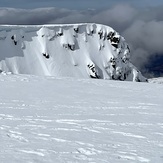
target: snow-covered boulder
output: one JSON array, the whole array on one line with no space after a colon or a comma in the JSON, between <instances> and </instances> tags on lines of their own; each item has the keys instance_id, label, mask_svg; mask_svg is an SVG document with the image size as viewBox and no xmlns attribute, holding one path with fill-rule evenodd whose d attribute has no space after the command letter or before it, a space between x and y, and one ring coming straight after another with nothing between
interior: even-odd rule
<instances>
[{"instance_id":1,"label":"snow-covered boulder","mask_svg":"<svg viewBox=\"0 0 163 163\"><path fill-rule=\"evenodd\" d=\"M23 26L1 25L0 28L0 68L2 71L15 73L16 74L26 74L43 75L63 77L91 78L108 79L118 80L137 81L147 81L147 79L143 77L140 71L131 63L130 58L130 50L128 45L123 37L110 27L98 24L71 24L69 25L57 25Z\"/></svg>"}]
</instances>

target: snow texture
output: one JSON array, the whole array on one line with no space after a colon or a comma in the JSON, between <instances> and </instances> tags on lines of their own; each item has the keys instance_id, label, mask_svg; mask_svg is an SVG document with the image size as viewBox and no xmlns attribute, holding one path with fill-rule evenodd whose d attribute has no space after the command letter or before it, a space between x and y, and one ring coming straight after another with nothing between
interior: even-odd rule
<instances>
[{"instance_id":1,"label":"snow texture","mask_svg":"<svg viewBox=\"0 0 163 163\"><path fill-rule=\"evenodd\" d=\"M69 25L53 25L31 26L25 26L1 25L0 28L0 67L1 71L6 72L10 72L14 74L24 74L41 75L61 77L93 78L108 79L118 80L137 81L147 81L136 67L134 67L130 61L130 51L129 47L124 38L120 36L117 32L110 27L98 24L71 24Z\"/></svg>"},{"instance_id":2,"label":"snow texture","mask_svg":"<svg viewBox=\"0 0 163 163\"><path fill-rule=\"evenodd\" d=\"M158 77L160 78L153 78L149 79L149 82L152 83L163 84L163 77Z\"/></svg>"},{"instance_id":3,"label":"snow texture","mask_svg":"<svg viewBox=\"0 0 163 163\"><path fill-rule=\"evenodd\" d=\"M0 84L1 88L0 99L0 163L17 163L21 162L26 163L101 163L163 163L163 157L163 85L150 83L124 82L119 81L65 78L46 77L27 75L15 75L2 73L0 76Z\"/></svg>"}]
</instances>

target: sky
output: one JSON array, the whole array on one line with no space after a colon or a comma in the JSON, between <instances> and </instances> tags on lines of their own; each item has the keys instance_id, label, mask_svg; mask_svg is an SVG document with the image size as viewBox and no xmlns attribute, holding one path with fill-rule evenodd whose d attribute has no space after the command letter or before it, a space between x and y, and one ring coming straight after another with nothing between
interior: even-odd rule
<instances>
[{"instance_id":1,"label":"sky","mask_svg":"<svg viewBox=\"0 0 163 163\"><path fill-rule=\"evenodd\" d=\"M83 9L92 8L96 9L103 8L107 8L113 5L119 4L120 3L124 4L125 3L132 5L139 6L156 6L162 4L161 0L1 0L0 7L4 7L21 8L31 8L50 7L57 7L61 8L78 9Z\"/></svg>"},{"instance_id":2,"label":"sky","mask_svg":"<svg viewBox=\"0 0 163 163\"><path fill-rule=\"evenodd\" d=\"M144 65L150 62L150 58L156 55L163 55L163 0L1 0L0 5L0 24L47 24L70 23L78 23L87 22L104 24L112 27L122 35L130 45L132 55L131 59L136 66L141 70L145 72Z\"/></svg>"}]
</instances>

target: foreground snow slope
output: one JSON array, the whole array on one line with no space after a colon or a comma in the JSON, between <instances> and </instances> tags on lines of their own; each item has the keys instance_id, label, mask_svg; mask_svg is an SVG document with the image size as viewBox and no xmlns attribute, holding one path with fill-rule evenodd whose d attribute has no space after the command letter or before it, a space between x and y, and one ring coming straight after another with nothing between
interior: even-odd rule
<instances>
[{"instance_id":1,"label":"foreground snow slope","mask_svg":"<svg viewBox=\"0 0 163 163\"><path fill-rule=\"evenodd\" d=\"M69 25L55 25L33 26L14 26L0 25L0 69L3 71L9 71L15 74L23 74L44 75L62 77L94 78L109 79L123 80L134 81L147 81L136 68L132 64L130 61L130 50L128 45L123 38L115 31L110 27L102 25L96 24L71 24Z\"/></svg>"},{"instance_id":2,"label":"foreground snow slope","mask_svg":"<svg viewBox=\"0 0 163 163\"><path fill-rule=\"evenodd\" d=\"M0 87L1 85L0 99L0 163L16 163L20 162L27 163L79 163L144 163L163 163L163 85L156 84L125 82L102 80L63 78L27 76L23 75L8 75L6 76L0 75Z\"/></svg>"}]
</instances>

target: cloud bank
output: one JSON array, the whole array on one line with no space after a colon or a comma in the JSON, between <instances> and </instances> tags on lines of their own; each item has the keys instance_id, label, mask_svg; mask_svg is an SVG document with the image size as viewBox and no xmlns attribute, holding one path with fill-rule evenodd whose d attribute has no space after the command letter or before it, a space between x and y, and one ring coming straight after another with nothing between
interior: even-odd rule
<instances>
[{"instance_id":1,"label":"cloud bank","mask_svg":"<svg viewBox=\"0 0 163 163\"><path fill-rule=\"evenodd\" d=\"M124 36L126 40L129 44L131 48L132 58L131 56L132 61L140 70L144 70L144 65L148 63L151 56L158 55L163 55L163 6L157 7L152 7L147 9L143 8L138 8L126 4L118 5L111 8L103 10L91 10L79 11L67 9L51 8L26 9L1 8L0 9L0 24L47 24L70 23L80 23L84 22L99 23L111 26L123 36Z\"/></svg>"}]
</instances>

